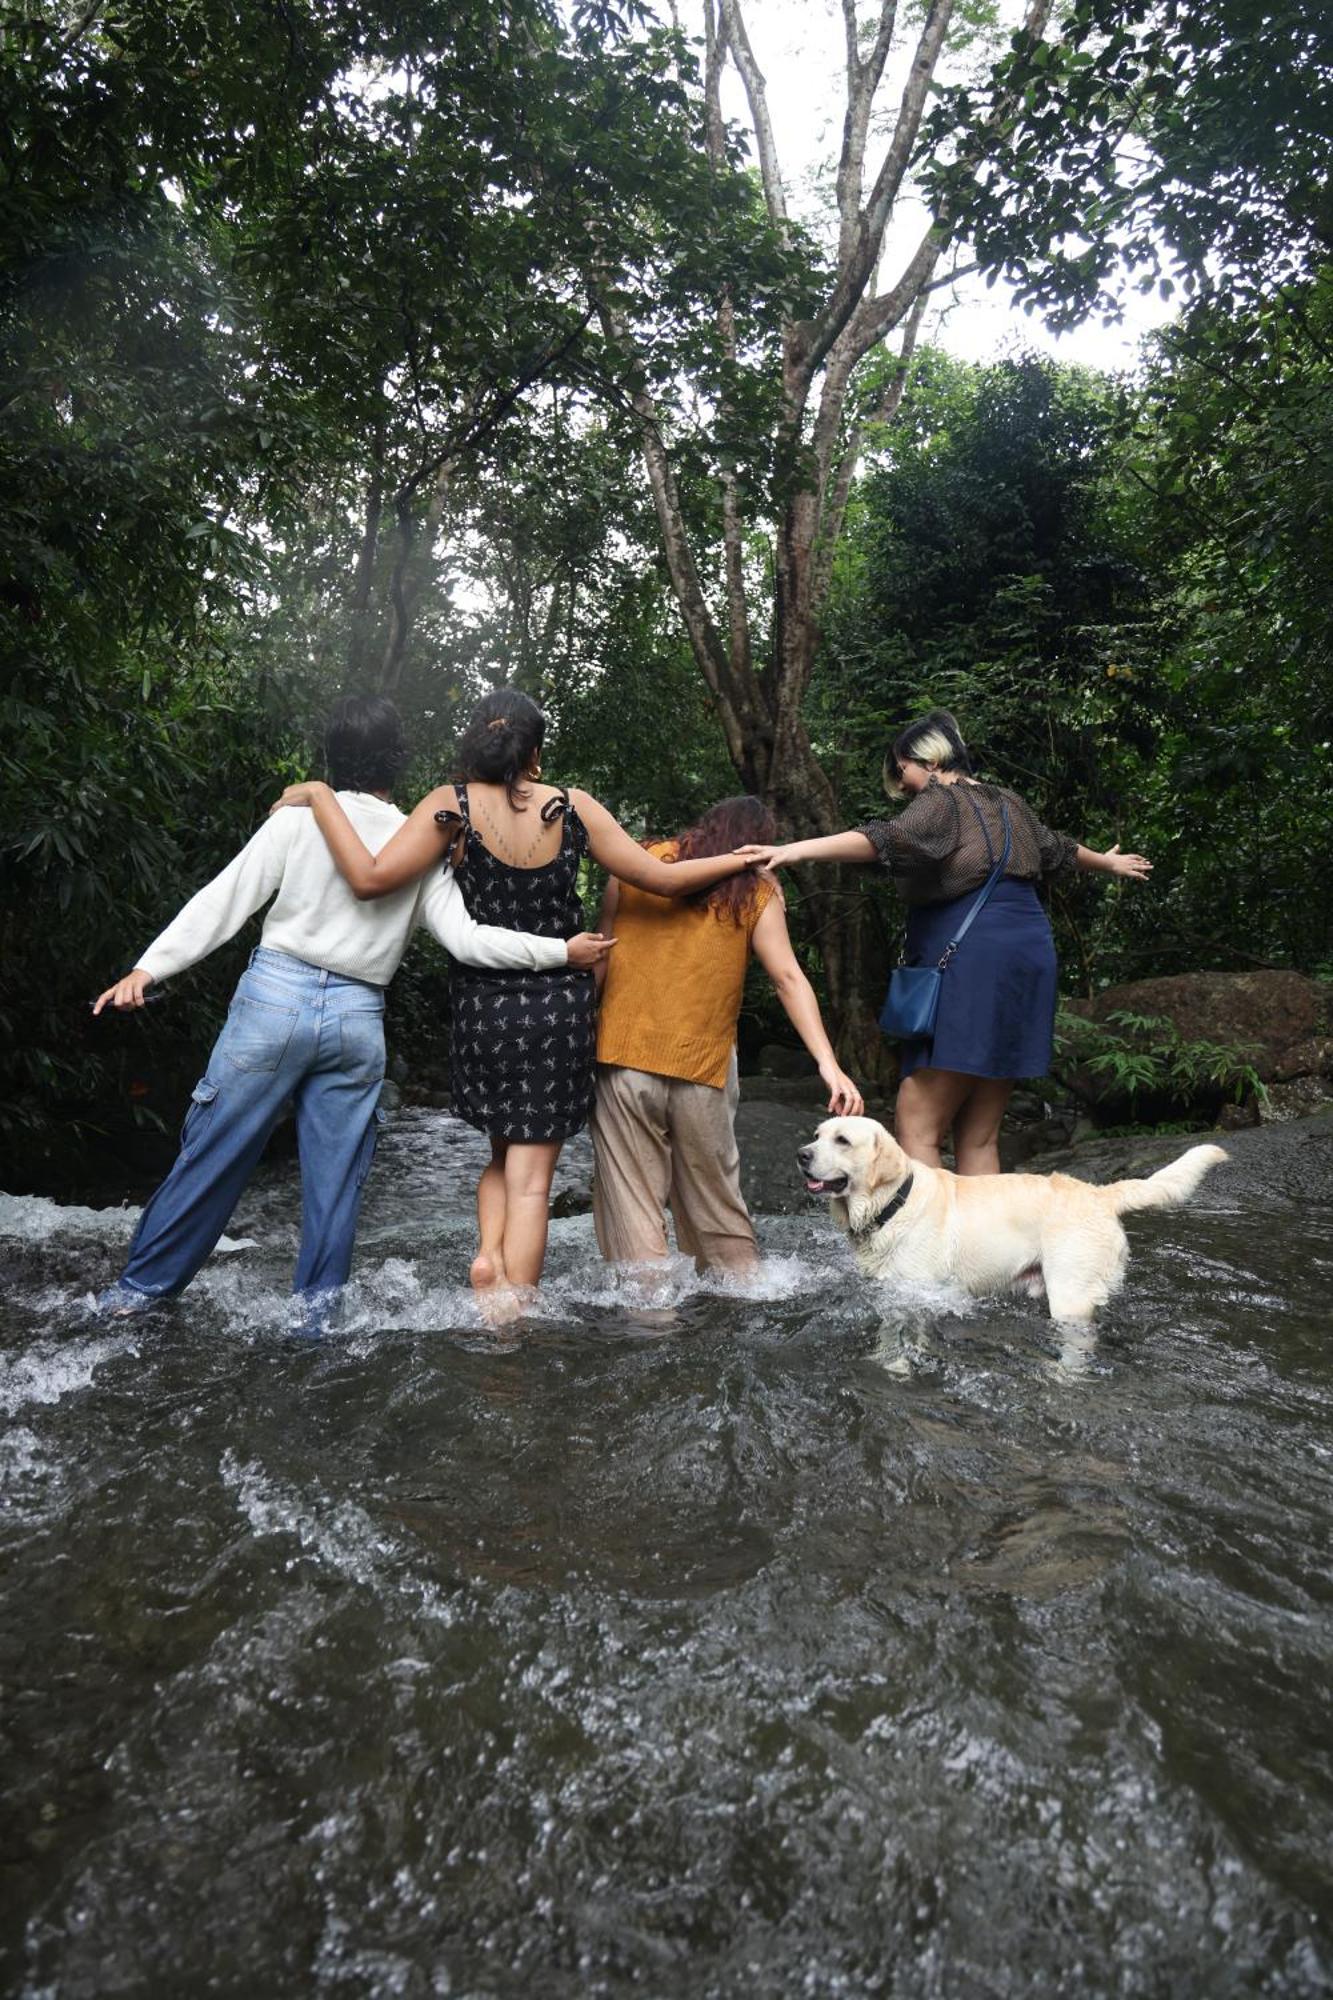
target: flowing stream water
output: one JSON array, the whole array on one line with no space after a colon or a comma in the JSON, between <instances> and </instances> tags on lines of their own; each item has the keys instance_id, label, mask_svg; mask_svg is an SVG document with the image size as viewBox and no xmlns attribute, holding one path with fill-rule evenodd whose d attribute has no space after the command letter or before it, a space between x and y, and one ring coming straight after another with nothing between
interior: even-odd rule
<instances>
[{"instance_id":1,"label":"flowing stream water","mask_svg":"<svg viewBox=\"0 0 1333 2000\"><path fill-rule=\"evenodd\" d=\"M294 1244L293 1168L267 1168L187 1298L151 1323L98 1325L82 1301L116 1271L133 1215L0 1198L0 1486L5 1990L43 2000L109 1995L710 1996L1310 1995L1331 1990L1333 1907L1333 1434L1327 1297L1333 1266L1333 1121L1245 1134L1189 1210L1131 1218L1131 1277L1086 1354L1067 1348L1031 1303L875 1295L818 1208L761 1220L768 1266L747 1288L674 1279L646 1301L599 1266L586 1213L556 1221L544 1309L507 1341L484 1331L463 1288L478 1140L441 1112L405 1111L391 1126L371 1183L346 1328L319 1347L286 1337L283 1300ZM587 1141L568 1149L559 1188L586 1189ZM1078 1159L1091 1179L1124 1171L1125 1150Z\"/></svg>"}]
</instances>

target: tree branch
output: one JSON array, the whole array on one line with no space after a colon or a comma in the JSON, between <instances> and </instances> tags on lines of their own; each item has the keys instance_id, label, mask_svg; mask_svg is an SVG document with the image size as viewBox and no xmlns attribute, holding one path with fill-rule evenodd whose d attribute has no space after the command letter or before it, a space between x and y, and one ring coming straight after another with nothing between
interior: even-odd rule
<instances>
[{"instance_id":1,"label":"tree branch","mask_svg":"<svg viewBox=\"0 0 1333 2000\"><path fill-rule=\"evenodd\" d=\"M677 480L659 424L656 408L644 381L636 350L626 324L604 305L597 307L606 336L628 354L633 371L628 388L628 404L638 423L646 469L672 585L693 650L716 704L729 752L738 771L751 767L763 736L758 693L748 675L736 674L707 603L688 536Z\"/></svg>"},{"instance_id":2,"label":"tree branch","mask_svg":"<svg viewBox=\"0 0 1333 2000\"><path fill-rule=\"evenodd\" d=\"M882 0L875 42L864 63L860 60L855 0L842 0L846 45L847 105L836 185L840 227L838 264L848 261L854 247L863 191L864 158L870 116L891 45L896 21L896 0Z\"/></svg>"},{"instance_id":3,"label":"tree branch","mask_svg":"<svg viewBox=\"0 0 1333 2000\"><path fill-rule=\"evenodd\" d=\"M752 677L752 648L743 554L744 532L734 452L724 449L719 456L730 654L733 671L748 683ZM727 50L727 32L715 0L705 0L705 63L704 82L707 155L715 172L721 173L725 165L725 144L720 99L720 77ZM734 304L730 287L724 286L718 308L719 333L725 358L734 363L736 356ZM718 402L718 428L724 429L730 400L724 393Z\"/></svg>"},{"instance_id":4,"label":"tree branch","mask_svg":"<svg viewBox=\"0 0 1333 2000\"><path fill-rule=\"evenodd\" d=\"M930 299L930 287L923 287L917 294L906 323L895 370L872 409L856 419L826 495L815 559L815 575L812 592L815 607L822 607L831 581L832 565L867 425L883 425L892 421L902 403L911 362Z\"/></svg>"},{"instance_id":5,"label":"tree branch","mask_svg":"<svg viewBox=\"0 0 1333 2000\"><path fill-rule=\"evenodd\" d=\"M928 290L932 271L947 246L948 234L933 224L925 233L895 286L885 295L864 299L848 330L848 340L858 359L886 337L912 310L920 294Z\"/></svg>"},{"instance_id":6,"label":"tree branch","mask_svg":"<svg viewBox=\"0 0 1333 2000\"><path fill-rule=\"evenodd\" d=\"M742 15L739 0L719 0L732 55L742 80L750 110L759 158L761 177L770 217L785 238L788 219L785 192L772 124L767 105L765 80L756 62Z\"/></svg>"},{"instance_id":7,"label":"tree branch","mask_svg":"<svg viewBox=\"0 0 1333 2000\"><path fill-rule=\"evenodd\" d=\"M104 0L92 0L81 16L74 22L66 33L55 42L55 53L60 56L65 55L82 40L98 19L103 10Z\"/></svg>"},{"instance_id":8,"label":"tree branch","mask_svg":"<svg viewBox=\"0 0 1333 2000\"><path fill-rule=\"evenodd\" d=\"M900 107L893 137L868 202L856 217L848 254L840 260L839 272L827 305L803 358L808 380L819 368L862 301L882 252L885 231L916 140L928 88L936 68L956 0L931 0ZM901 308L906 312L910 297Z\"/></svg>"}]
</instances>

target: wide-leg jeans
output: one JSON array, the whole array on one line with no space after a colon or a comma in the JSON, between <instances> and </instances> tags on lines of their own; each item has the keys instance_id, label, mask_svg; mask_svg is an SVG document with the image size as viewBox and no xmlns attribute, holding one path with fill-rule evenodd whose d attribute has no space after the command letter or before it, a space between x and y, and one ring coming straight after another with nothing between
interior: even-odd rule
<instances>
[{"instance_id":1,"label":"wide-leg jeans","mask_svg":"<svg viewBox=\"0 0 1333 2000\"><path fill-rule=\"evenodd\" d=\"M363 1187L370 1168L382 1115L377 1110L385 1066L383 990L260 946L239 982L224 1026L192 1097L175 1166L144 1208L117 1290L149 1299L183 1290L214 1249L289 1099L294 1105L300 1158L302 1230L293 1291L309 1297L333 1292L348 1278Z\"/></svg>"}]
</instances>

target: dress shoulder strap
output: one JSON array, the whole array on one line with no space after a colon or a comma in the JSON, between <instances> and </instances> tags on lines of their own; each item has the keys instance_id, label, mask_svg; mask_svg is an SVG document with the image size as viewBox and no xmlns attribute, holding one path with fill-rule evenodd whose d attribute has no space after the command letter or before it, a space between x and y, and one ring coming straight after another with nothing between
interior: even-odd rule
<instances>
[{"instance_id":1,"label":"dress shoulder strap","mask_svg":"<svg viewBox=\"0 0 1333 2000\"><path fill-rule=\"evenodd\" d=\"M466 855L471 827L466 784L458 783L455 788L460 810L442 809L435 813L434 820L446 838L444 866L460 867Z\"/></svg>"},{"instance_id":2,"label":"dress shoulder strap","mask_svg":"<svg viewBox=\"0 0 1333 2000\"><path fill-rule=\"evenodd\" d=\"M563 815L564 829L561 852L571 853L575 861L580 861L589 852L587 831L577 808L570 799L567 788L559 787L541 810L541 817L544 823L550 824Z\"/></svg>"}]
</instances>

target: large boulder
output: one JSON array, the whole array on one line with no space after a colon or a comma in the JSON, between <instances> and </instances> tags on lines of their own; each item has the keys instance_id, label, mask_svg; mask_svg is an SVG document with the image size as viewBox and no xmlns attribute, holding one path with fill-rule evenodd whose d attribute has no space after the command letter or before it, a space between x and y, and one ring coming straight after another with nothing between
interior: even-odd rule
<instances>
[{"instance_id":1,"label":"large boulder","mask_svg":"<svg viewBox=\"0 0 1333 2000\"><path fill-rule=\"evenodd\" d=\"M1183 1044L1207 1043L1233 1049L1267 1087L1274 1109L1292 1100L1288 1116L1310 1111L1321 1098L1333 1094L1333 1014L1329 986L1294 971L1264 970L1247 972L1198 972L1137 981L1108 988L1091 999L1067 1002L1067 1010L1116 1033L1115 1015L1128 1015L1166 1020ZM1085 1066L1074 1079L1079 1094L1094 1102L1101 1117L1161 1115L1173 1107L1140 1094L1134 1103L1110 1076L1092 1074ZM1175 1106L1214 1113L1230 1090L1200 1081L1192 1094L1177 1095ZM1153 1044L1151 1033L1130 1038L1146 1048Z\"/></svg>"}]
</instances>

